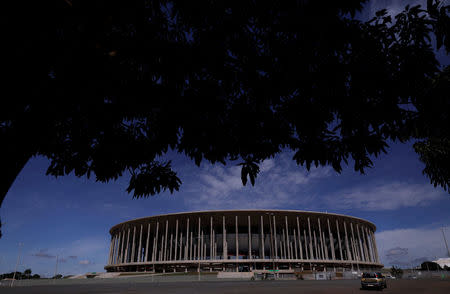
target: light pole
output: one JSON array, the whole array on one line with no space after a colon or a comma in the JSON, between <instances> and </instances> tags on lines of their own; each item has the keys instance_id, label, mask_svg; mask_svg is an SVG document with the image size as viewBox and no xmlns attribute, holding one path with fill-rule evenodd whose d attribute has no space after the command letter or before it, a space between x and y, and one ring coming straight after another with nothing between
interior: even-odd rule
<instances>
[{"instance_id":1,"label":"light pole","mask_svg":"<svg viewBox=\"0 0 450 294\"><path fill-rule=\"evenodd\" d=\"M200 281L201 276L200 261L200 256L201 255L197 254L198 266L198 280ZM197 237L199 236L195 237L192 237L197 240L197 242L199 245L200 247L200 243L201 237ZM199 250L200 253L201 251L202 250L197 249L198 250Z\"/></svg>"},{"instance_id":2,"label":"light pole","mask_svg":"<svg viewBox=\"0 0 450 294\"><path fill-rule=\"evenodd\" d=\"M444 241L446 246L447 252L447 256L450 257L450 253L446 238L444 232L444 227L441 227L441 229L443 236Z\"/></svg>"},{"instance_id":3,"label":"light pole","mask_svg":"<svg viewBox=\"0 0 450 294\"><path fill-rule=\"evenodd\" d=\"M269 220L270 237L271 241L270 247L271 255L272 259L273 269L274 278L276 278L275 269L275 254L273 248L274 250L274 244L273 231L274 231L272 227L272 221L271 216L275 216L274 215L273 213L267 213Z\"/></svg>"},{"instance_id":4,"label":"light pole","mask_svg":"<svg viewBox=\"0 0 450 294\"><path fill-rule=\"evenodd\" d=\"M13 280L11 282L11 287L13 287L13 283L14 283L17 270L20 258L20 251L22 250L20 250L23 245L24 244L19 242L18 247L18 255L16 264L13 276Z\"/></svg>"},{"instance_id":5,"label":"light pole","mask_svg":"<svg viewBox=\"0 0 450 294\"><path fill-rule=\"evenodd\" d=\"M56 283L57 276L57 272L58 260L58 255L56 255L55 271L54 279L55 279L54 283Z\"/></svg>"}]
</instances>

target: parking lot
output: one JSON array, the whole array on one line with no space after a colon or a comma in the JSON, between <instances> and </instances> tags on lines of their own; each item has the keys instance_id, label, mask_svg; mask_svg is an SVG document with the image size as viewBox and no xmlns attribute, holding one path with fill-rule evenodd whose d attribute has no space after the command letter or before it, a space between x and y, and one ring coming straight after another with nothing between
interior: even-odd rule
<instances>
[{"instance_id":1,"label":"parking lot","mask_svg":"<svg viewBox=\"0 0 450 294\"><path fill-rule=\"evenodd\" d=\"M300 293L370 293L373 291L360 289L360 282L356 280L308 281L297 280L285 281L180 281L171 281L153 280L153 282L147 278L129 278L125 279L95 280L85 280L74 283L65 283L61 280L54 284L49 281L45 284L30 286L0 287L1 294L14 293L46 293L50 294L63 293L73 294L96 293L113 294L118 293L122 294L157 293L171 293L175 294L196 293L234 293L275 293L279 294ZM388 281L388 288L383 290L384 293L450 293L450 280L426 279L428 280L396 280Z\"/></svg>"}]
</instances>

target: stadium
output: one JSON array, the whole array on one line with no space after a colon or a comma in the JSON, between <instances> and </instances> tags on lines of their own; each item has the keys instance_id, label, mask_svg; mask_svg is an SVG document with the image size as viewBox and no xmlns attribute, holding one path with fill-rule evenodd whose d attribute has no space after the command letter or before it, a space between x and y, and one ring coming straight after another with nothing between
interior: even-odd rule
<instances>
[{"instance_id":1,"label":"stadium","mask_svg":"<svg viewBox=\"0 0 450 294\"><path fill-rule=\"evenodd\" d=\"M261 270L282 271L347 271L381 269L374 233L377 227L372 223L360 218L337 214L290 210L223 210L221 211L206 211L166 214L130 220L116 225L110 229L111 241L108 263L104 268L109 272L202 272L206 271L223 272L248 272Z\"/></svg>"}]
</instances>

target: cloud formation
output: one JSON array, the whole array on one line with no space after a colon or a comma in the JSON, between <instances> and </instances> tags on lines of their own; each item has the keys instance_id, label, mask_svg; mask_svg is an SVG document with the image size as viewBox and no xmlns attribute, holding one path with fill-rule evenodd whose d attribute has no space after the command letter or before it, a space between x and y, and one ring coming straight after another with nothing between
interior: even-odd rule
<instances>
[{"instance_id":1,"label":"cloud formation","mask_svg":"<svg viewBox=\"0 0 450 294\"><path fill-rule=\"evenodd\" d=\"M386 254L385 254L387 258L394 258L400 256L404 256L408 254L408 248L405 248L398 247L394 248L387 250Z\"/></svg>"},{"instance_id":2,"label":"cloud formation","mask_svg":"<svg viewBox=\"0 0 450 294\"><path fill-rule=\"evenodd\" d=\"M422 8L426 8L426 1L424 0L379 0L375 1L370 1L369 4L369 12L371 16L375 15L376 11L383 9L387 9L388 14L395 16L399 13L404 10L405 6L408 5L411 7L418 5L422 5Z\"/></svg>"},{"instance_id":3,"label":"cloud formation","mask_svg":"<svg viewBox=\"0 0 450 294\"><path fill-rule=\"evenodd\" d=\"M381 261L386 266L395 265L408 266L412 265L415 266L419 265L426 260L434 260L437 258L446 256L446 250L441 230L437 227L427 228L429 227L424 227L420 228L412 228L388 230L379 232L376 233L376 240Z\"/></svg>"},{"instance_id":4,"label":"cloud formation","mask_svg":"<svg viewBox=\"0 0 450 294\"><path fill-rule=\"evenodd\" d=\"M195 185L191 185L188 189L191 194L184 198L186 206L193 209L262 209L281 208L286 206L296 208L301 207L304 209L313 206L315 196L307 192L320 180L331 175L331 168L327 167L319 168L312 168L309 173L305 168L297 166L291 159L289 154L282 154L275 159L270 159L266 160L260 164L260 173L257 178L256 183L254 187L249 184L243 187L241 179L241 170L240 166L230 166L208 165L202 168L198 176Z\"/></svg>"},{"instance_id":5,"label":"cloud formation","mask_svg":"<svg viewBox=\"0 0 450 294\"><path fill-rule=\"evenodd\" d=\"M81 265L88 265L92 264L91 261L87 260L80 260L79 263Z\"/></svg>"},{"instance_id":6,"label":"cloud formation","mask_svg":"<svg viewBox=\"0 0 450 294\"><path fill-rule=\"evenodd\" d=\"M53 255L48 253L48 249L41 249L36 253L32 254L32 256L34 256L42 258L55 258L56 256L57 255Z\"/></svg>"},{"instance_id":7,"label":"cloud formation","mask_svg":"<svg viewBox=\"0 0 450 294\"><path fill-rule=\"evenodd\" d=\"M358 209L370 211L385 210L394 210L406 207L411 207L426 206L437 200L443 198L444 192L439 189L435 189L431 184L414 184L403 182L393 182L380 184L374 183L370 185L359 186L346 190L341 191L335 194L327 196L326 200L330 205L339 209Z\"/></svg>"}]
</instances>

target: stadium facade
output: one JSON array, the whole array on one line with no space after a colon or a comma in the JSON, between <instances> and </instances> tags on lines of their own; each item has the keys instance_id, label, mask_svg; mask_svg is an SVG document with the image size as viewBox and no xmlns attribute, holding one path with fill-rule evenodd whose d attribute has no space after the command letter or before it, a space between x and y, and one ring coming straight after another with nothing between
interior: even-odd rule
<instances>
[{"instance_id":1,"label":"stadium facade","mask_svg":"<svg viewBox=\"0 0 450 294\"><path fill-rule=\"evenodd\" d=\"M120 223L110 229L111 241L108 263L104 268L109 272L145 271L162 272L214 271L290 270L352 270L375 269L384 266L380 263L374 233L377 227L372 223L364 219L338 214L288 210L225 210L221 211L207 211L167 214L141 218Z\"/></svg>"}]
</instances>

